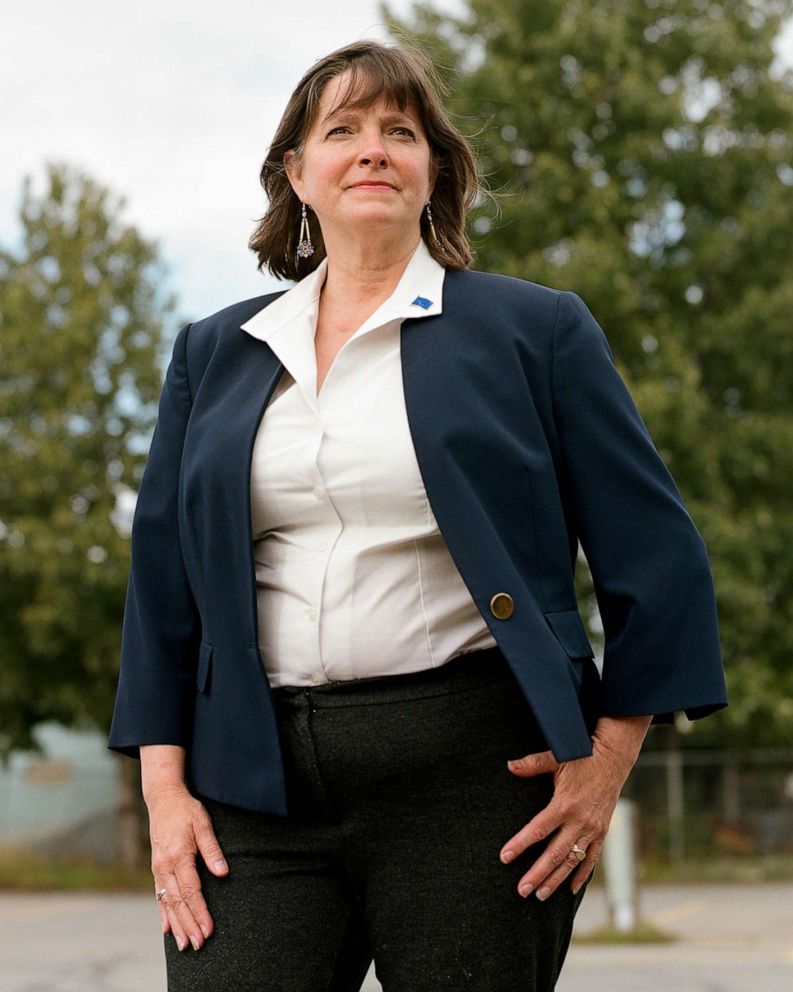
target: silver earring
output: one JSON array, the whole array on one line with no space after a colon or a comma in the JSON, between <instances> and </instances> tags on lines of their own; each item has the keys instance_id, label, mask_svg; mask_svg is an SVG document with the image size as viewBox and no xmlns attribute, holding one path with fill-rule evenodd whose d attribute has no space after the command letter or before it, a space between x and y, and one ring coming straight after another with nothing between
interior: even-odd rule
<instances>
[{"instance_id":1,"label":"silver earring","mask_svg":"<svg viewBox=\"0 0 793 992\"><path fill-rule=\"evenodd\" d=\"M433 222L430 203L429 200L426 205L426 208L428 220L433 239L435 241L436 245L440 246L440 243L437 237Z\"/></svg>"},{"instance_id":2,"label":"silver earring","mask_svg":"<svg viewBox=\"0 0 793 992\"><path fill-rule=\"evenodd\" d=\"M308 258L314 253L315 247L310 239L310 233L308 223L305 202L302 205L302 212L300 232L296 253L297 258Z\"/></svg>"}]
</instances>

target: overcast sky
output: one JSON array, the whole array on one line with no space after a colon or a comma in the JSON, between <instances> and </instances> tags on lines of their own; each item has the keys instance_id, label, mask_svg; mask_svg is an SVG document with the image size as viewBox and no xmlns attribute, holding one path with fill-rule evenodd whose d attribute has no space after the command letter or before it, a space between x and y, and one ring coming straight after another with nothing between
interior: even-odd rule
<instances>
[{"instance_id":1,"label":"overcast sky","mask_svg":"<svg viewBox=\"0 0 793 992\"><path fill-rule=\"evenodd\" d=\"M23 175L32 175L35 190L43 192L45 161L66 160L127 199L123 219L136 225L146 239L159 241L161 255L169 268L167 288L179 298L178 319L195 320L235 301L265 293L282 285L257 271L255 255L245 247L256 220L266 208L257 175L276 125L293 88L309 65L335 48L361 38L389 39L374 0L349 5L308 0L292 3L192 0L190 4L168 0L138 0L133 4L102 0L20 0L4 5L5 42L1 67L3 154L0 158L0 243L10 248L19 241L18 209ZM789 25L779 47L786 64L793 64L793 32ZM462 0L434 0L436 8L458 11ZM408 0L394 0L390 6L402 16L412 8Z\"/></svg>"}]
</instances>

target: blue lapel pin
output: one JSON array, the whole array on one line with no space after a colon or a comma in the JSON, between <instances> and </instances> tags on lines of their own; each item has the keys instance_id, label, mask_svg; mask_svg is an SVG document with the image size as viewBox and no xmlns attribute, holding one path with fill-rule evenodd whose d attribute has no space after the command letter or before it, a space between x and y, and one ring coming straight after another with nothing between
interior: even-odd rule
<instances>
[{"instance_id":1,"label":"blue lapel pin","mask_svg":"<svg viewBox=\"0 0 793 992\"><path fill-rule=\"evenodd\" d=\"M417 305L421 307L426 310L432 305L433 301L418 295L411 305Z\"/></svg>"}]
</instances>

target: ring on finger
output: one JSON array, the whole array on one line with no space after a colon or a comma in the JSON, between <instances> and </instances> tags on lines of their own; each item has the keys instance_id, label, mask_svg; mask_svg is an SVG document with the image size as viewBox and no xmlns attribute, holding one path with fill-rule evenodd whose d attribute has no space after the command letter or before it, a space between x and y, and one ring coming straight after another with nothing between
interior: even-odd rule
<instances>
[{"instance_id":1,"label":"ring on finger","mask_svg":"<svg viewBox=\"0 0 793 992\"><path fill-rule=\"evenodd\" d=\"M156 899L158 902L161 901L166 894L167 891L164 887L156 892Z\"/></svg>"},{"instance_id":2,"label":"ring on finger","mask_svg":"<svg viewBox=\"0 0 793 992\"><path fill-rule=\"evenodd\" d=\"M586 850L579 847L576 841L573 845L571 849L571 853L575 854L580 864L586 856Z\"/></svg>"}]
</instances>

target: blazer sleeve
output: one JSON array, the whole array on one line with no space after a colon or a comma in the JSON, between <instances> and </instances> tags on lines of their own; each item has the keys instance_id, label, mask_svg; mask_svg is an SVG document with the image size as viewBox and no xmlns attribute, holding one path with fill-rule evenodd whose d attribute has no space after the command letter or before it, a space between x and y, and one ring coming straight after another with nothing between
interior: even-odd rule
<instances>
[{"instance_id":1,"label":"blazer sleeve","mask_svg":"<svg viewBox=\"0 0 793 992\"><path fill-rule=\"evenodd\" d=\"M683 710L691 720L701 718L728 705L720 645L714 585L705 544L618 371L605 334L582 299L573 292L561 291L554 331L551 369L554 415L562 454L564 485L574 510L580 543L589 564L605 636L602 676L602 716L653 715L653 723L671 723L677 710Z\"/></svg>"},{"instance_id":2,"label":"blazer sleeve","mask_svg":"<svg viewBox=\"0 0 793 992\"><path fill-rule=\"evenodd\" d=\"M159 401L158 415L137 499L131 533L131 562L122 628L120 670L108 748L138 758L140 744L174 744L186 747L193 704L196 662L201 628L199 612L191 592L183 560L178 526L177 499L183 443L192 402L186 368L187 324L177 333Z\"/></svg>"}]
</instances>

